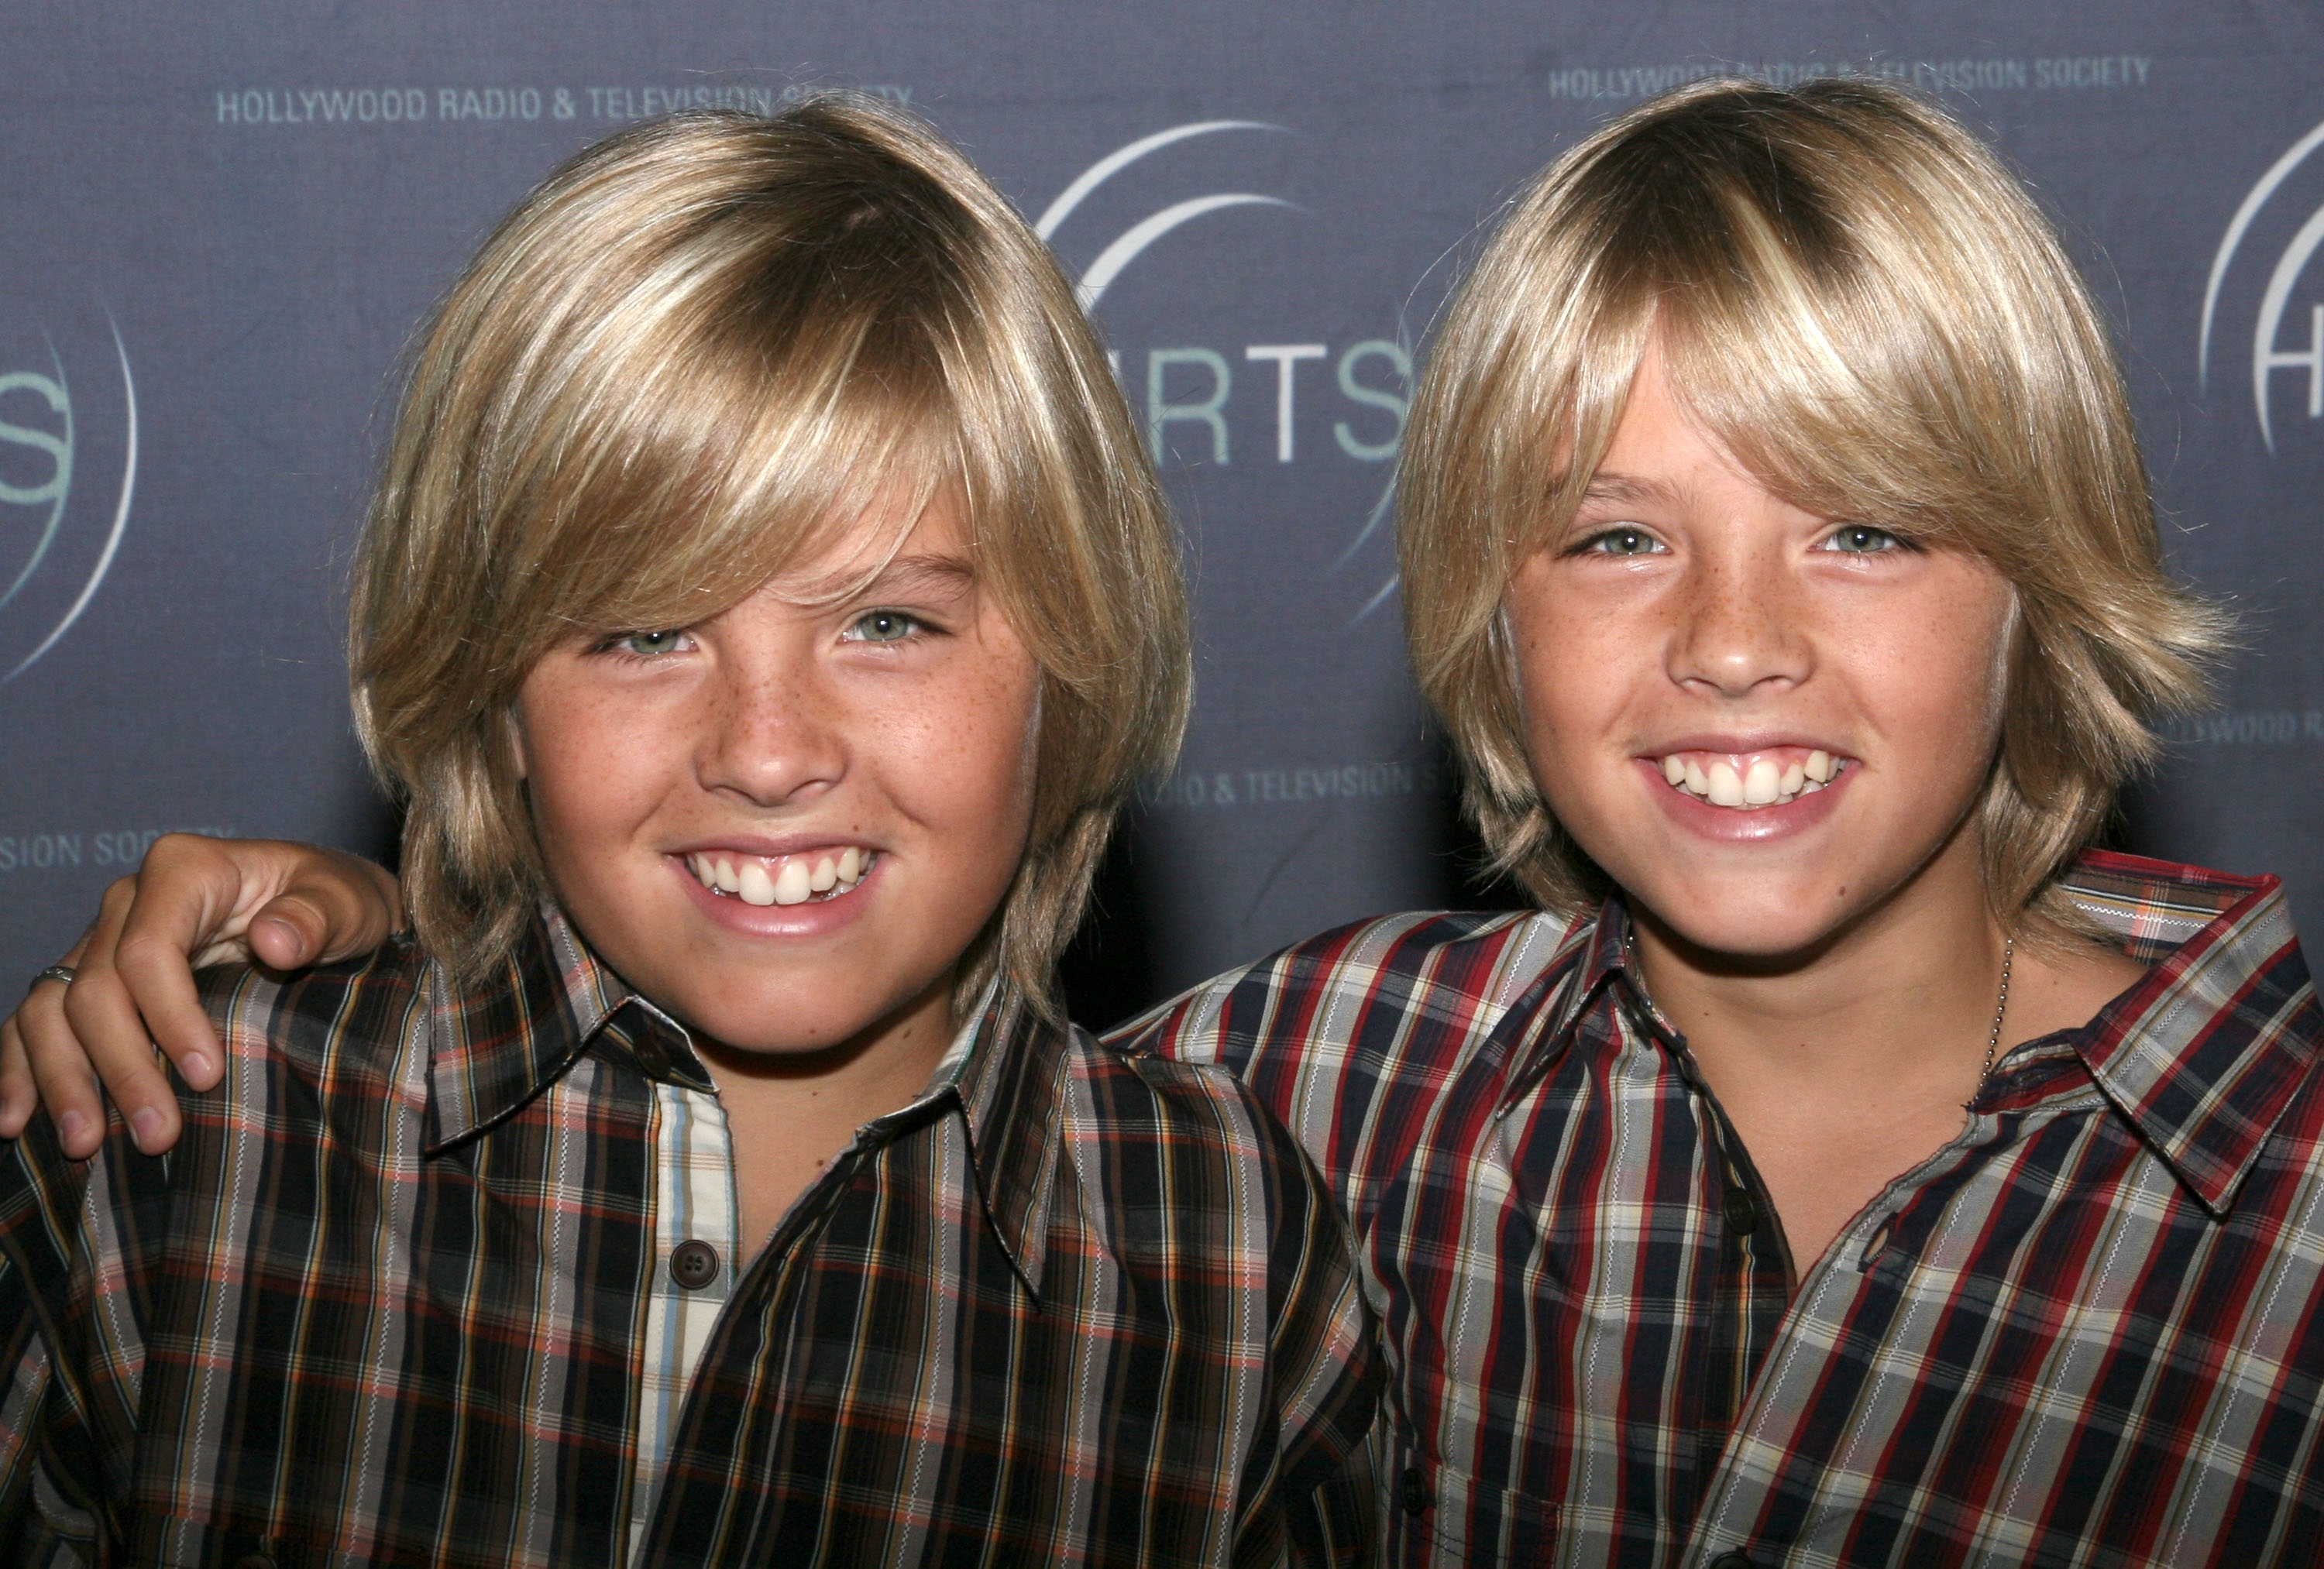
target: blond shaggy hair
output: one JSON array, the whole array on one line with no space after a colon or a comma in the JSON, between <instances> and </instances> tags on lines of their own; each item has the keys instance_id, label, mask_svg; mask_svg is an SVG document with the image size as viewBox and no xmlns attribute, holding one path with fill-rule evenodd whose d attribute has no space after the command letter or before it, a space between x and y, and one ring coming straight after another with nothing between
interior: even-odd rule
<instances>
[{"instance_id":1,"label":"blond shaggy hair","mask_svg":"<svg viewBox=\"0 0 2324 1569\"><path fill-rule=\"evenodd\" d=\"M960 153L919 123L863 99L832 96L770 117L701 111L631 128L587 149L549 177L493 234L443 300L419 348L355 572L349 662L357 730L378 774L407 803L402 863L407 899L422 940L466 978L503 959L548 885L516 769L512 716L521 684L548 649L579 634L690 625L716 614L872 509L947 490L963 504L978 575L1041 669L1035 803L1027 852L1002 904L963 962L956 1003L1001 976L1038 1008L1052 1012L1054 962L1075 927L1117 810L1139 777L1169 766L1188 705L1188 634L1176 537L1136 428L1073 288L1019 215Z\"/></svg>"},{"instance_id":2,"label":"blond shaggy hair","mask_svg":"<svg viewBox=\"0 0 2324 1569\"><path fill-rule=\"evenodd\" d=\"M1567 528L1611 438L1641 357L1653 342L1680 400L1772 494L1822 516L1863 521L1981 556L2014 586L2018 606L1998 750L1977 812L1989 901L2012 929L2030 909L2080 925L2045 890L2100 826L2121 784L2158 755L2153 720L2200 704L2226 622L2169 580L2126 398L2100 317L2050 224L1990 151L1929 104L1876 82L1833 78L1783 89L1734 79L1697 84L1626 114L1560 158L1517 198L1448 308L1412 409L1400 477L1403 601L1418 679L1464 764L1465 802L1495 862L1547 907L1573 910L1603 895L1607 880L1552 817L1529 766L1501 601L1517 566Z\"/></svg>"}]
</instances>

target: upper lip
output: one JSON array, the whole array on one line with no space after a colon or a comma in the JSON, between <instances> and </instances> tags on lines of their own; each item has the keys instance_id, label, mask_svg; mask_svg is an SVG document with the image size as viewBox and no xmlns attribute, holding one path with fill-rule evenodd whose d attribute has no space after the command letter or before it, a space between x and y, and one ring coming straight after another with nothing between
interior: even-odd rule
<instances>
[{"instance_id":1,"label":"upper lip","mask_svg":"<svg viewBox=\"0 0 2324 1569\"><path fill-rule=\"evenodd\" d=\"M813 832L805 832L774 837L747 835L731 836L689 842L671 848L667 853L678 857L721 854L770 858L781 858L824 851L837 853L851 849L875 852L880 847L868 839Z\"/></svg>"},{"instance_id":2,"label":"upper lip","mask_svg":"<svg viewBox=\"0 0 2324 1569\"><path fill-rule=\"evenodd\" d=\"M1702 732L1675 737L1656 742L1637 755L1657 760L1674 753L1699 752L1716 754L1745 754L1789 748L1824 751L1837 757L1853 757L1852 753L1831 740L1798 732L1768 732L1747 735Z\"/></svg>"}]
</instances>

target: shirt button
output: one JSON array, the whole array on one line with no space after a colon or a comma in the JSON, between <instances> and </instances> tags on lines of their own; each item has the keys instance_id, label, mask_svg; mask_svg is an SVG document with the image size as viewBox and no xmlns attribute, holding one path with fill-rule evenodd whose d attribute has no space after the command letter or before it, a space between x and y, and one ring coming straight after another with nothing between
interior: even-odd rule
<instances>
[{"instance_id":1,"label":"shirt button","mask_svg":"<svg viewBox=\"0 0 2324 1569\"><path fill-rule=\"evenodd\" d=\"M641 1070L649 1078L659 1080L669 1072L670 1058L668 1051L661 1042L649 1034L641 1036L632 1046L632 1054Z\"/></svg>"},{"instance_id":2,"label":"shirt button","mask_svg":"<svg viewBox=\"0 0 2324 1569\"><path fill-rule=\"evenodd\" d=\"M672 1252L669 1262L672 1277L680 1287L691 1290L699 1289L709 1285L716 1279L719 1270L719 1256L715 1247L701 1239L691 1239L678 1244Z\"/></svg>"},{"instance_id":3,"label":"shirt button","mask_svg":"<svg viewBox=\"0 0 2324 1569\"><path fill-rule=\"evenodd\" d=\"M1723 1553L1711 1561L1710 1569L1757 1569L1754 1562L1746 1553L1738 1549Z\"/></svg>"},{"instance_id":4,"label":"shirt button","mask_svg":"<svg viewBox=\"0 0 2324 1569\"><path fill-rule=\"evenodd\" d=\"M1748 1189L1739 1187L1728 1188L1722 1203L1724 1218L1729 1229L1738 1234L1749 1234L1757 1228L1759 1216L1759 1206Z\"/></svg>"},{"instance_id":5,"label":"shirt button","mask_svg":"<svg viewBox=\"0 0 2324 1569\"><path fill-rule=\"evenodd\" d=\"M1399 1501L1406 1513L1417 1516L1427 1511L1433 1501L1425 1477L1418 1466L1410 1466L1404 1471L1399 1480Z\"/></svg>"}]
</instances>

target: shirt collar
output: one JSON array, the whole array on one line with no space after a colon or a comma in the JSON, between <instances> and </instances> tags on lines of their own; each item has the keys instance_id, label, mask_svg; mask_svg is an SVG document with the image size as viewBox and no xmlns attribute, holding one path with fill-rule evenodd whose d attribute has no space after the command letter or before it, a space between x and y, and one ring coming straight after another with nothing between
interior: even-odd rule
<instances>
[{"instance_id":1,"label":"shirt collar","mask_svg":"<svg viewBox=\"0 0 2324 1569\"><path fill-rule=\"evenodd\" d=\"M1493 1032L1506 1069L1496 1110L1506 1115L1572 1045L1582 1023L1609 978L1627 972L1628 915L1618 896L1612 896L1597 912L1573 919L1540 913L1530 916L1523 931L1513 930L1512 972L1499 979L1497 1002L1505 1009ZM1546 959L1536 959L1536 941L1550 944Z\"/></svg>"},{"instance_id":2,"label":"shirt collar","mask_svg":"<svg viewBox=\"0 0 2324 1569\"><path fill-rule=\"evenodd\" d=\"M2115 937L2128 956L2150 967L2147 975L2065 1040L2106 1096L2211 1214L2223 1216L2271 1131L2324 1054L2324 1023L2278 877L2246 877L2111 852L2089 852L2060 880L2066 898ZM1527 1070L1512 1078L1512 1096L1570 1044L1599 991L1619 977L1650 1023L1662 1023L1632 972L1628 911L1618 895L1609 898L1590 925L1569 931L1565 954L1541 978L1543 1015ZM1981 1113L2027 1110L2056 1092L2048 1076L2018 1077L2005 1066L1975 1105Z\"/></svg>"},{"instance_id":3,"label":"shirt collar","mask_svg":"<svg viewBox=\"0 0 2324 1569\"><path fill-rule=\"evenodd\" d=\"M672 1078L706 1090L713 1087L683 1028L595 958L560 909L546 901L506 961L481 985L456 990L440 964L429 967L429 1115L425 1153L431 1157L475 1138L514 1114L593 1049L654 1078ZM1067 1041L1006 987L995 986L959 1030L921 1093L910 1104L860 1129L858 1143L881 1143L956 1108L968 1128L980 1201L1027 1288L1038 1298L1047 1217L1060 1160Z\"/></svg>"},{"instance_id":4,"label":"shirt collar","mask_svg":"<svg viewBox=\"0 0 2324 1569\"><path fill-rule=\"evenodd\" d=\"M431 1157L471 1140L513 1115L570 1067L603 1027L633 998L626 984L592 956L560 911L545 902L539 919L528 924L508 958L481 983L457 987L441 963L430 964L428 974L429 1115L425 1153ZM640 1007L632 1027L620 1032L620 1048L643 1047L639 1055L651 1061L656 1046L667 1052L669 1041L655 1038L666 1020Z\"/></svg>"},{"instance_id":5,"label":"shirt collar","mask_svg":"<svg viewBox=\"0 0 2324 1569\"><path fill-rule=\"evenodd\" d=\"M968 1125L979 1198L1023 1286L1039 1301L1049 1215L1063 1164L1070 1052L1090 1043L1070 1026L1061 1028L1042 1018L1013 988L999 987L963 1034L963 1056L955 1089Z\"/></svg>"},{"instance_id":6,"label":"shirt collar","mask_svg":"<svg viewBox=\"0 0 2324 1569\"><path fill-rule=\"evenodd\" d=\"M2243 877L2123 854L2089 853L2060 881L2068 900L2114 935L2126 955L2151 967L2144 977L2066 1039L2102 1093L2210 1213L2223 1217L2268 1136L2324 1052L2316 997L2278 877ZM2004 1072L1977 1104L1978 1110L2006 1112L2042 1099L2039 1087L2015 1087Z\"/></svg>"}]
</instances>

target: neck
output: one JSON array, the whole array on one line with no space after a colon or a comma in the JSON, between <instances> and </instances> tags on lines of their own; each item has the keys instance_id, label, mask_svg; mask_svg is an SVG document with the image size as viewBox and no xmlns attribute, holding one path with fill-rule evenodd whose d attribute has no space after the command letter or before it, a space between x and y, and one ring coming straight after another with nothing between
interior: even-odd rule
<instances>
[{"instance_id":1,"label":"neck","mask_svg":"<svg viewBox=\"0 0 2324 1569\"><path fill-rule=\"evenodd\" d=\"M1804 951L1771 956L1727 954L1693 945L1650 910L1633 910L1646 989L1714 1079L1739 1075L1812 1087L1818 1097L1925 1081L1957 1106L1974 1094L1992 1029L2006 940L1986 902L1973 843L1964 834L1884 904Z\"/></svg>"},{"instance_id":2,"label":"neck","mask_svg":"<svg viewBox=\"0 0 2324 1569\"><path fill-rule=\"evenodd\" d=\"M908 1106L921 1091L950 1043L954 1029L950 1005L952 977L948 970L915 997L852 1037L825 1049L798 1051L750 1051L697 1036L696 1049L724 1101L748 1099L770 1106L788 1104L860 1123Z\"/></svg>"},{"instance_id":3,"label":"neck","mask_svg":"<svg viewBox=\"0 0 2324 1569\"><path fill-rule=\"evenodd\" d=\"M949 1005L952 977L948 971L919 996L845 1042L818 1051L794 1053L745 1051L700 1040L696 1047L715 1083L730 1130L740 1226L747 1258L767 1241L779 1219L863 1124L907 1106L921 1093L950 1043L954 1030Z\"/></svg>"}]
</instances>

